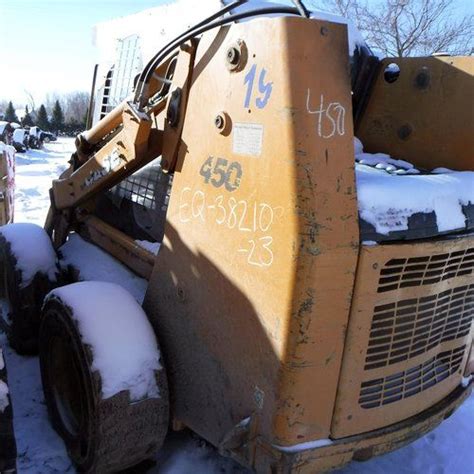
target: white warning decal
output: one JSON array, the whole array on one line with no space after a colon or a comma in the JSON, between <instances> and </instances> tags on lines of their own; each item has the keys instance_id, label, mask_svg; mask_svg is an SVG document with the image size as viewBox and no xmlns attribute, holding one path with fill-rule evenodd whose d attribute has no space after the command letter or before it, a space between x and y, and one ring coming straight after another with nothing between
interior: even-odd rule
<instances>
[{"instance_id":1,"label":"white warning decal","mask_svg":"<svg viewBox=\"0 0 474 474\"><path fill-rule=\"evenodd\" d=\"M262 151L264 127L262 124L242 123L235 123L233 130L233 153L241 155L260 156Z\"/></svg>"}]
</instances>

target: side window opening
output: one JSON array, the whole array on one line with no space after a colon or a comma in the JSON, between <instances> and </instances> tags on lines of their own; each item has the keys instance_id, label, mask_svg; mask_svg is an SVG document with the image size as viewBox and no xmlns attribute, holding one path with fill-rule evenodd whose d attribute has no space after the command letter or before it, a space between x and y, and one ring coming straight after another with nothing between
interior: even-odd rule
<instances>
[{"instance_id":1,"label":"side window opening","mask_svg":"<svg viewBox=\"0 0 474 474\"><path fill-rule=\"evenodd\" d=\"M113 108L122 102L133 90L134 80L136 76L142 69L143 65L140 42L140 37L137 35L132 35L125 38L118 40L116 54L113 77L111 82L109 103Z\"/></svg>"},{"instance_id":2,"label":"side window opening","mask_svg":"<svg viewBox=\"0 0 474 474\"><path fill-rule=\"evenodd\" d=\"M109 224L123 232L135 240L146 240L152 242L161 242L163 238L167 211L172 183L172 175L163 173L160 164L161 158L157 158L146 166L138 170L133 174L122 181L114 187L100 195L96 202L96 215Z\"/></svg>"}]
</instances>

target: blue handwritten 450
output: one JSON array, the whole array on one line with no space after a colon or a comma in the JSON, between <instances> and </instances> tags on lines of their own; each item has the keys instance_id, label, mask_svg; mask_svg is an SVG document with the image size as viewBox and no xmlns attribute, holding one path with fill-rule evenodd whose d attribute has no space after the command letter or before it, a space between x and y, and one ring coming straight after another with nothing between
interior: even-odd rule
<instances>
[{"instance_id":1,"label":"blue handwritten 450","mask_svg":"<svg viewBox=\"0 0 474 474\"><path fill-rule=\"evenodd\" d=\"M262 68L259 75L258 80L258 89L259 95L255 99L255 104L259 109L263 109L267 104L270 98L272 92L273 82L265 82L266 70ZM247 84L247 90L245 98L244 107L249 109L252 98L254 84L257 73L257 66L258 65L254 64L249 71L245 77L244 83Z\"/></svg>"}]
</instances>

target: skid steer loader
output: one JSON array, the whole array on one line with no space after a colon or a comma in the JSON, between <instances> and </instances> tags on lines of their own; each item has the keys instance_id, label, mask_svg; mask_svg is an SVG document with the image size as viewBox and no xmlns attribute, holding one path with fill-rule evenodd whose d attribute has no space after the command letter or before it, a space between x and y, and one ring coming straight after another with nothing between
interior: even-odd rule
<instances>
[{"instance_id":1,"label":"skid steer loader","mask_svg":"<svg viewBox=\"0 0 474 474\"><path fill-rule=\"evenodd\" d=\"M474 182L472 111L473 59L452 57L376 60L364 46L348 51L347 26L311 17L300 1L293 6L267 5L240 9L246 2L238 0L176 38L154 56L136 80L133 95L77 138L70 168L51 185L51 207L44 230L19 224L1 229L6 285L12 309L10 337L18 351L39 351L46 402L54 426L63 438L73 461L84 472L117 472L148 458L159 449L168 429L190 428L225 454L260 473L319 473L399 448L431 430L449 416L472 392L474 291L474 225L471 193ZM58 270L66 247L79 236L103 250L148 282L142 307L123 289L115 284L92 281L74 283L78 273ZM386 152L399 160L361 153L360 143L354 159L354 135L361 139L369 152ZM417 203L429 193L437 204L435 209ZM455 194L454 202L446 190L454 181ZM395 60L399 74L387 74ZM92 266L101 262L75 255ZM414 206L405 204L414 195Z\"/></svg>"}]
</instances>

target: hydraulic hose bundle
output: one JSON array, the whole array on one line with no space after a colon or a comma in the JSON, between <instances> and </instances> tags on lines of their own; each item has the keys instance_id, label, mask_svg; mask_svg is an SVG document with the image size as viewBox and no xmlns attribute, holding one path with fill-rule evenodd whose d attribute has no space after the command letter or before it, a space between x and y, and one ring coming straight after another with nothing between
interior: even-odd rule
<instances>
[{"instance_id":1,"label":"hydraulic hose bundle","mask_svg":"<svg viewBox=\"0 0 474 474\"><path fill-rule=\"evenodd\" d=\"M147 99L147 87L157 67L172 51L185 42L214 28L221 27L240 20L255 16L271 14L286 14L299 15L309 19L309 13L300 0L293 0L295 7L278 6L258 8L239 13L231 14L225 17L222 16L238 7L248 2L248 0L238 0L227 5L217 12L194 26L174 39L157 52L144 68L138 79L135 91L134 102L142 109L146 103Z\"/></svg>"}]
</instances>

